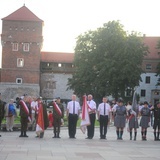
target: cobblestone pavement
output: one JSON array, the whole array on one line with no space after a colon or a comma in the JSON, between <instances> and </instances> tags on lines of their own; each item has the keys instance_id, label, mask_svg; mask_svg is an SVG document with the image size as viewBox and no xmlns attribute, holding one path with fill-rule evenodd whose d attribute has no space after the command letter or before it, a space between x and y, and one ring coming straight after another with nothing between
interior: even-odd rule
<instances>
[{"instance_id":1,"label":"cobblestone pavement","mask_svg":"<svg viewBox=\"0 0 160 160\"><path fill-rule=\"evenodd\" d=\"M53 133L52 129L47 129L43 139L35 138L35 131L28 131L27 133L29 137L27 138L19 138L20 132L16 131L12 132L1 132L2 137L0 137L0 160L60 160L160 160L160 141L153 141L153 129L150 127L147 134L147 141L141 141L140 127L138 130L137 141L133 141L129 140L129 134L125 129L123 137L123 140L116 140L116 136L115 127L108 127L107 140L99 140L99 128L95 128L95 135L92 140L86 139L86 135L84 135L78 127L77 130L76 139L68 139L68 131L66 127L62 127L61 132L61 139L52 139Z\"/></svg>"}]
</instances>

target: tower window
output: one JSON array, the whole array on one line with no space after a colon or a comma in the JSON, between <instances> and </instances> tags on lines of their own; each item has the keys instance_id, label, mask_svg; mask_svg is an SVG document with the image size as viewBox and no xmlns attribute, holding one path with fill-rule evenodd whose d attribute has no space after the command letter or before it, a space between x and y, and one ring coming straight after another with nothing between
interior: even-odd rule
<instances>
[{"instance_id":1,"label":"tower window","mask_svg":"<svg viewBox=\"0 0 160 160\"><path fill-rule=\"evenodd\" d=\"M29 52L29 43L24 43L23 46L23 51L25 52Z\"/></svg>"},{"instance_id":2,"label":"tower window","mask_svg":"<svg viewBox=\"0 0 160 160\"><path fill-rule=\"evenodd\" d=\"M24 65L24 59L22 58L18 58L17 61L17 67L23 67Z\"/></svg>"},{"instance_id":3,"label":"tower window","mask_svg":"<svg viewBox=\"0 0 160 160\"><path fill-rule=\"evenodd\" d=\"M12 46L12 51L18 51L18 43L13 43Z\"/></svg>"},{"instance_id":4,"label":"tower window","mask_svg":"<svg viewBox=\"0 0 160 160\"><path fill-rule=\"evenodd\" d=\"M22 78L16 78L16 83L18 84L22 84Z\"/></svg>"}]
</instances>

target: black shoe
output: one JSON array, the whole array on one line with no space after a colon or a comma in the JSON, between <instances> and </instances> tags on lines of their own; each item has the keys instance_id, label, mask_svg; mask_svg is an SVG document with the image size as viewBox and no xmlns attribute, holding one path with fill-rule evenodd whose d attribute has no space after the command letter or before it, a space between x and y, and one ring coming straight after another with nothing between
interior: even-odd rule
<instances>
[{"instance_id":1,"label":"black shoe","mask_svg":"<svg viewBox=\"0 0 160 160\"><path fill-rule=\"evenodd\" d=\"M26 135L22 136L25 137L29 137Z\"/></svg>"},{"instance_id":2,"label":"black shoe","mask_svg":"<svg viewBox=\"0 0 160 160\"><path fill-rule=\"evenodd\" d=\"M1 134L0 137L2 137Z\"/></svg>"},{"instance_id":3,"label":"black shoe","mask_svg":"<svg viewBox=\"0 0 160 160\"><path fill-rule=\"evenodd\" d=\"M57 136L57 138L62 138L59 136Z\"/></svg>"},{"instance_id":4,"label":"black shoe","mask_svg":"<svg viewBox=\"0 0 160 160\"><path fill-rule=\"evenodd\" d=\"M54 138L58 138L55 136L51 137Z\"/></svg>"},{"instance_id":5,"label":"black shoe","mask_svg":"<svg viewBox=\"0 0 160 160\"><path fill-rule=\"evenodd\" d=\"M21 137L25 137L22 135L18 136Z\"/></svg>"},{"instance_id":6,"label":"black shoe","mask_svg":"<svg viewBox=\"0 0 160 160\"><path fill-rule=\"evenodd\" d=\"M38 134L36 137L35 135L35 138L39 138Z\"/></svg>"}]
</instances>

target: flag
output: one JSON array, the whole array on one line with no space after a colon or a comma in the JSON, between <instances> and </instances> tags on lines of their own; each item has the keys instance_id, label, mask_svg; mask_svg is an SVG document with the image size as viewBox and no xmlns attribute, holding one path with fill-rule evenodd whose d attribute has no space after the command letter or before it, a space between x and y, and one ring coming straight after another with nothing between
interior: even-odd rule
<instances>
[{"instance_id":1,"label":"flag","mask_svg":"<svg viewBox=\"0 0 160 160\"><path fill-rule=\"evenodd\" d=\"M44 123L43 112L43 108L42 103L39 103L39 108L37 120L36 131L37 132L43 132L44 130Z\"/></svg>"},{"instance_id":2,"label":"flag","mask_svg":"<svg viewBox=\"0 0 160 160\"><path fill-rule=\"evenodd\" d=\"M81 131L85 134L86 129L89 124L90 126L90 120L88 111L88 107L87 103L86 96L83 96L83 100L82 113L81 122L80 127Z\"/></svg>"},{"instance_id":3,"label":"flag","mask_svg":"<svg viewBox=\"0 0 160 160\"><path fill-rule=\"evenodd\" d=\"M137 99L137 95L135 90L133 97L132 104L132 111L133 109L136 113L138 109Z\"/></svg>"}]
</instances>

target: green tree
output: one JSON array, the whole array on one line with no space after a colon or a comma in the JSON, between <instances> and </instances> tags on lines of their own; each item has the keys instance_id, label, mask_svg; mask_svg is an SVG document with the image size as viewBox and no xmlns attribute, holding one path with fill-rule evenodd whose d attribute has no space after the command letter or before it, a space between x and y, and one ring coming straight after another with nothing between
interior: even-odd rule
<instances>
[{"instance_id":1,"label":"green tree","mask_svg":"<svg viewBox=\"0 0 160 160\"><path fill-rule=\"evenodd\" d=\"M107 95L111 95L116 98L120 97L124 98L126 88L130 88L132 90L139 84L139 80L141 80L140 76L142 72L141 66L144 55L146 55L149 49L144 45L142 40L137 33L133 32L132 34L128 34L124 30L122 25L117 21L110 21L112 22L104 23L103 27L99 28L94 31L89 31L82 34L78 36L76 45L75 50L75 60L74 58L75 71L72 78L69 79L68 82L69 89L73 89L78 96L81 96L86 93L87 94L91 93L97 101L100 101L103 96Z\"/></svg>"}]
</instances>

